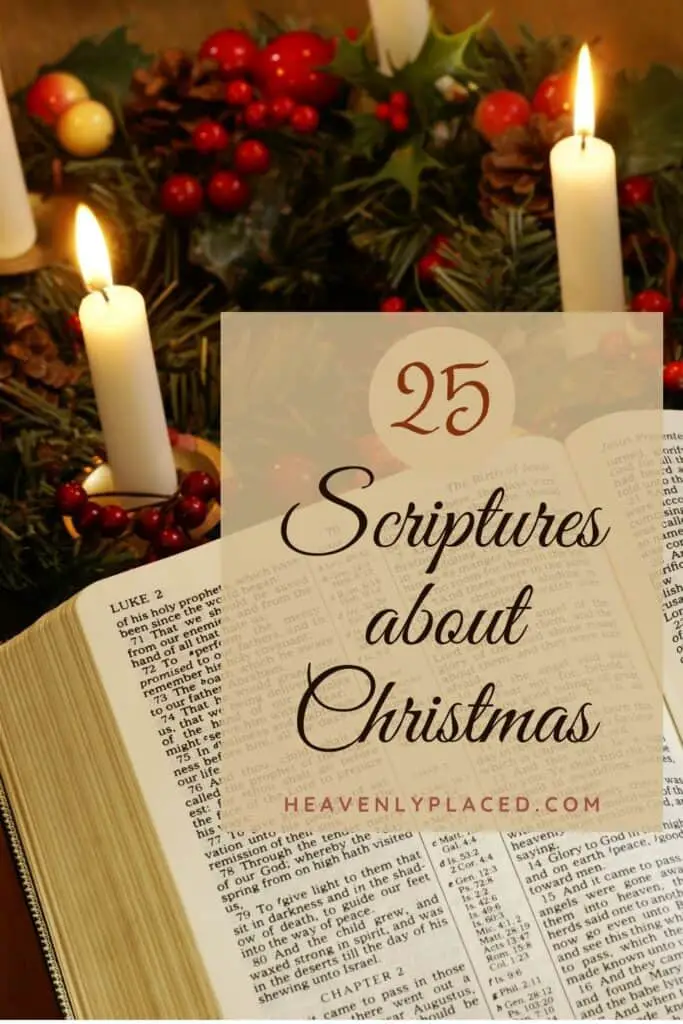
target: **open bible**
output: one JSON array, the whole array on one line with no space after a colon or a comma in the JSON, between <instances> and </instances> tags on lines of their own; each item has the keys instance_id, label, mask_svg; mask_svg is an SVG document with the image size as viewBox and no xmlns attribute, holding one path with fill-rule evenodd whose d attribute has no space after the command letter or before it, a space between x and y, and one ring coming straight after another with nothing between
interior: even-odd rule
<instances>
[{"instance_id":1,"label":"open bible","mask_svg":"<svg viewBox=\"0 0 683 1024\"><path fill-rule=\"evenodd\" d=\"M222 588L218 542L94 585L0 650L0 768L7 796L6 812L65 1013L86 1018L438 1019L443 1018L677 1018L683 1009L683 751L675 723L683 724L683 671L673 635L683 608L683 562L677 553L683 526L674 496L683 494L683 433L673 416L666 426L664 492L672 498L665 519L664 610L670 642L665 667L664 827L659 833L529 832L278 833L224 832L220 817ZM543 442L537 462L548 483L561 478L598 481L603 493L590 498L608 505L630 535L628 580L617 563L603 588L630 612L616 626L631 644L646 616L657 614L662 538L645 523L638 495L654 483L640 473L618 419L607 419L581 430L564 445Z\"/></svg>"}]
</instances>

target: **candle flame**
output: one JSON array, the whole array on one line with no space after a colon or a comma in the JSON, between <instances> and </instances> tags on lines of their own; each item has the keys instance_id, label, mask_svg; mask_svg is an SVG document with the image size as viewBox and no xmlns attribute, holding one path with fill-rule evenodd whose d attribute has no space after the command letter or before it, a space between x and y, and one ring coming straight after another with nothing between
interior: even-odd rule
<instances>
[{"instance_id":1,"label":"candle flame","mask_svg":"<svg viewBox=\"0 0 683 1024\"><path fill-rule=\"evenodd\" d=\"M105 240L102 230L95 216L88 206L80 204L76 212L76 250L81 273L86 287L91 291L102 289L113 284L113 280L110 259Z\"/></svg>"},{"instance_id":2,"label":"candle flame","mask_svg":"<svg viewBox=\"0 0 683 1024\"><path fill-rule=\"evenodd\" d=\"M592 136L595 132L595 102L594 83L589 46L584 44L579 53L574 106L574 131L575 135Z\"/></svg>"}]
</instances>

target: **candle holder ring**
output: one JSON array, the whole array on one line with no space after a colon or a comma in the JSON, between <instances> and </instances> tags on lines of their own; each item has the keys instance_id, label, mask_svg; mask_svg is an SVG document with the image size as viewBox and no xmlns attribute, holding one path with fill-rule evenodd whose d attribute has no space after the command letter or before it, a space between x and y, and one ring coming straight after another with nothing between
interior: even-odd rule
<instances>
[{"instance_id":1,"label":"candle holder ring","mask_svg":"<svg viewBox=\"0 0 683 1024\"><path fill-rule=\"evenodd\" d=\"M144 494L122 494L114 488L109 466L104 461L98 461L85 468L78 479L91 501L102 506L116 503L131 513L150 506L162 507L173 502L178 493L172 495ZM222 466L220 449L214 443L189 435L180 435L173 451L179 486L183 476L192 471L206 472L215 479L221 479ZM206 537L220 524L221 514L220 500L210 502L207 518L199 527L188 531L188 536L195 543ZM142 556L150 544L133 533L125 537L132 549ZM63 516L63 524L68 534L76 541L81 536L72 517Z\"/></svg>"},{"instance_id":2,"label":"candle holder ring","mask_svg":"<svg viewBox=\"0 0 683 1024\"><path fill-rule=\"evenodd\" d=\"M37 230L37 239L28 251L20 256L8 259L0 259L0 277L16 276L35 272L53 264L70 260L73 254L73 220L78 201L74 197L62 195L44 197L31 192L30 199Z\"/></svg>"}]
</instances>

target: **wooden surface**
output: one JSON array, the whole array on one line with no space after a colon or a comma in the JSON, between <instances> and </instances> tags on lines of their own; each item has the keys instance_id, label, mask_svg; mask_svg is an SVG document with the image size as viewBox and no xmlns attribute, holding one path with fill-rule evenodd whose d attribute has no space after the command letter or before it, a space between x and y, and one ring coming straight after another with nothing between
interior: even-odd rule
<instances>
[{"instance_id":1,"label":"wooden surface","mask_svg":"<svg viewBox=\"0 0 683 1024\"><path fill-rule=\"evenodd\" d=\"M127 22L138 40L152 49L166 46L196 46L210 31L246 20L254 9L263 10L281 20L285 16L310 19L330 29L346 25L364 26L368 19L367 0L232 0L218 5L215 0L67 0L33 0L17 4L16 0L0 0L0 57L8 90L30 81L40 63L56 60L82 36L103 31ZM656 59L683 66L683 6L679 0L655 0L647 5L638 0L573 0L572 5L553 0L434 0L438 15L455 28L462 28L492 9L496 26L509 36L521 22L529 24L538 34L561 30L587 39L602 36L606 59L611 63L635 68ZM411 0L393 0L399 17L401 4Z\"/></svg>"},{"instance_id":2,"label":"wooden surface","mask_svg":"<svg viewBox=\"0 0 683 1024\"><path fill-rule=\"evenodd\" d=\"M4 831L0 827L0 1019L56 1019L61 1016L44 963L39 942L26 906Z\"/></svg>"}]
</instances>

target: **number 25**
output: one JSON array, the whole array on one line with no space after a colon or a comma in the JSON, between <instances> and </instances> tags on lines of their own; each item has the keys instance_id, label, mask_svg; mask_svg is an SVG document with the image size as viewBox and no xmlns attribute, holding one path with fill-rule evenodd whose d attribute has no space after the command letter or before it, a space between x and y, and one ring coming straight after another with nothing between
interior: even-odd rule
<instances>
[{"instance_id":1,"label":"number 25","mask_svg":"<svg viewBox=\"0 0 683 1024\"><path fill-rule=\"evenodd\" d=\"M475 422L468 427L461 429L456 426L455 420L458 415L470 411L470 405L460 405L449 413L444 424L448 433L454 436L463 436L473 431L486 419L490 406L490 394L488 389L480 380L468 379L456 385L456 378L459 371L480 369L488 365L488 360L480 363L462 363L448 366L439 372L446 379L446 399L450 404L458 394L468 389L473 389L478 393L481 404L481 410ZM428 407L434 394L437 382L430 366L422 361L415 361L404 366L398 374L397 383L400 392L405 395L416 394L417 388L410 385L408 378L411 370L418 371L422 381L423 398L420 404L411 415L405 419L394 422L391 426L408 430L421 435L431 434L439 430L440 426L427 427L418 425L417 421Z\"/></svg>"}]
</instances>

